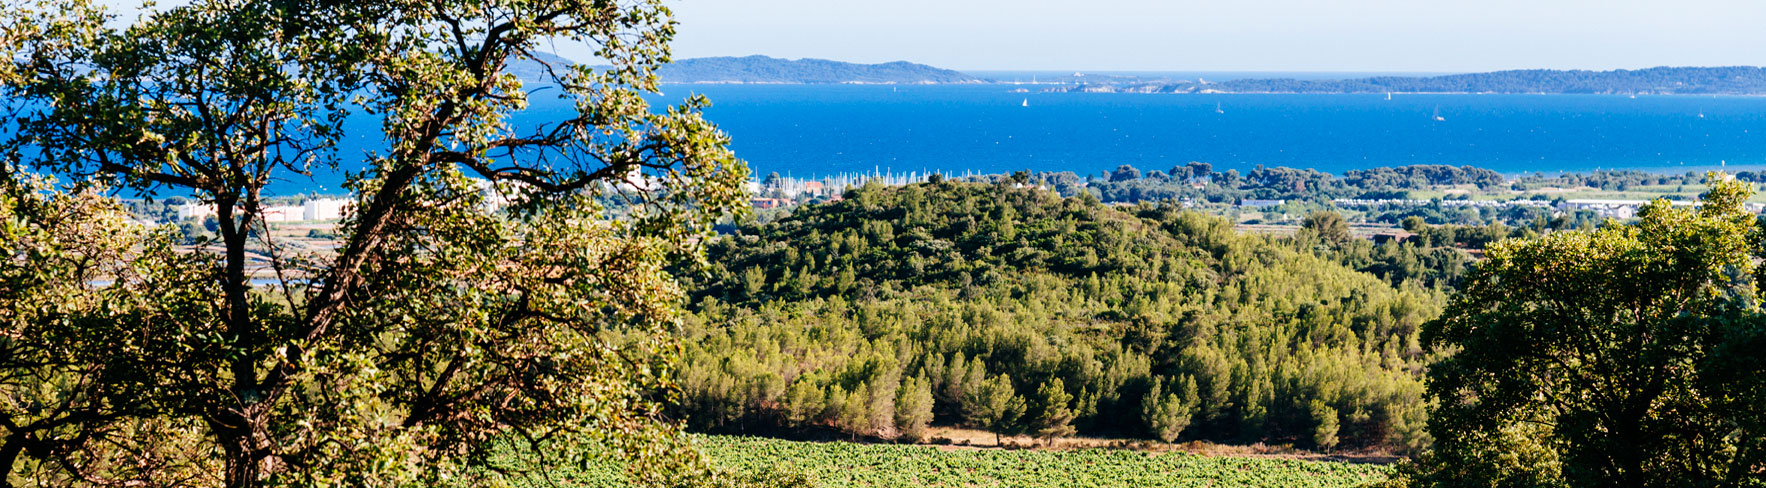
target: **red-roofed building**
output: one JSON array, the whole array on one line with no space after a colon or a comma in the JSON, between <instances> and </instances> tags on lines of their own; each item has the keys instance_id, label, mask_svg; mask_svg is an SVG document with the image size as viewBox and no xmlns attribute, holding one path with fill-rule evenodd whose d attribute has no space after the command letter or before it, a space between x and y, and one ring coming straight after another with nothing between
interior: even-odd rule
<instances>
[{"instance_id":1,"label":"red-roofed building","mask_svg":"<svg viewBox=\"0 0 1766 488\"><path fill-rule=\"evenodd\" d=\"M751 201L752 208L763 209L776 208L785 206L791 204L790 200L775 198L756 198Z\"/></svg>"}]
</instances>

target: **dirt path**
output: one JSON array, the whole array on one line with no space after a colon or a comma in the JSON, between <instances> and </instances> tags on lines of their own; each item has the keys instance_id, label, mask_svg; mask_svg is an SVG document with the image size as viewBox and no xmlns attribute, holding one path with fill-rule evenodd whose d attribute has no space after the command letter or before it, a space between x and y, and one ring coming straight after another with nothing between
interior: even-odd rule
<instances>
[{"instance_id":1,"label":"dirt path","mask_svg":"<svg viewBox=\"0 0 1766 488\"><path fill-rule=\"evenodd\" d=\"M1351 451L1323 453L1297 449L1287 446L1271 446L1263 444L1239 445L1218 444L1198 441L1171 444L1140 439L1076 437L1057 439L1048 442L1023 436L1001 437L1002 445L996 444L994 434L979 430L948 428L934 428L929 436L930 442L920 443L945 452L1002 449L1065 450L1103 448L1141 451L1153 455L1175 452L1212 457L1239 457L1356 463L1361 464L1391 464L1404 458L1389 452L1377 451Z\"/></svg>"}]
</instances>

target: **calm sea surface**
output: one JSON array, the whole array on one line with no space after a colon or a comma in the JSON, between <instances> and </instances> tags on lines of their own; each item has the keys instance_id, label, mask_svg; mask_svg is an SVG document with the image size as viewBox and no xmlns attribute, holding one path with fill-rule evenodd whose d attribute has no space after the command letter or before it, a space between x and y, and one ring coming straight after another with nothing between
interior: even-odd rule
<instances>
[{"instance_id":1,"label":"calm sea surface","mask_svg":"<svg viewBox=\"0 0 1766 488\"><path fill-rule=\"evenodd\" d=\"M666 87L660 101L677 101L693 92L708 95L715 105L706 114L734 138L733 148L760 176L772 171L802 177L880 170L996 173L1023 169L1096 174L1126 163L1148 171L1199 160L1243 172L1256 165L1301 167L1336 173L1350 169L1411 164L1477 165L1507 173L1634 169L1675 172L1726 166L1731 169L1766 169L1766 97L1543 95L1382 95L1176 95L1040 93L1041 86L986 85L952 86L679 85ZM319 175L313 182L302 179L279 182L275 193L335 192L340 175ZM344 144L345 156L376 148L378 137L362 136ZM535 115L562 113L567 107L536 99Z\"/></svg>"}]
</instances>

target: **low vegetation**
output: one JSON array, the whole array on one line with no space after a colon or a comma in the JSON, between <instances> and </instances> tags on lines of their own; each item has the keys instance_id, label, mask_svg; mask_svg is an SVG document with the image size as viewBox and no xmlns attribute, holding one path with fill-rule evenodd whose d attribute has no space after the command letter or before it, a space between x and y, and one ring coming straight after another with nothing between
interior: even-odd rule
<instances>
[{"instance_id":1,"label":"low vegetation","mask_svg":"<svg viewBox=\"0 0 1766 488\"><path fill-rule=\"evenodd\" d=\"M1151 454L1136 451L1095 449L1054 451L1044 450L944 449L922 446L836 442L800 442L736 436L700 436L695 438L708 457L720 465L741 472L775 473L775 479L796 480L820 488L899 487L956 488L987 486L1030 488L1103 487L1352 487L1386 480L1392 470L1387 466L1265 458L1195 456L1179 453ZM574 487L625 487L620 469L600 464L583 470L570 470L527 479L529 487L551 486L548 482L563 481Z\"/></svg>"}]
</instances>

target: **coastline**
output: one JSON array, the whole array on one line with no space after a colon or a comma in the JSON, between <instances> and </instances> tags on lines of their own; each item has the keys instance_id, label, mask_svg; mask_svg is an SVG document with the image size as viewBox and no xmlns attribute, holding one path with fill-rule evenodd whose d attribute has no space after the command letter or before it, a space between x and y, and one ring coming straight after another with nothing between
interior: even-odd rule
<instances>
[{"instance_id":1,"label":"coastline","mask_svg":"<svg viewBox=\"0 0 1766 488\"><path fill-rule=\"evenodd\" d=\"M794 81L747 81L743 80L695 81L663 80L658 84L673 86L694 86L698 85L717 86L960 86L1043 87L1030 93L1065 93L1155 95L1384 95L1403 96L1426 95L1543 95L1673 97L1766 97L1766 92L1706 93L1655 92L1608 92L1514 91L1281 91L1186 90L1180 91L1138 90L1135 86L1049 82L969 81L961 82L915 81L869 81L855 80L832 82Z\"/></svg>"}]
</instances>

